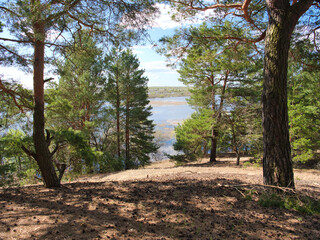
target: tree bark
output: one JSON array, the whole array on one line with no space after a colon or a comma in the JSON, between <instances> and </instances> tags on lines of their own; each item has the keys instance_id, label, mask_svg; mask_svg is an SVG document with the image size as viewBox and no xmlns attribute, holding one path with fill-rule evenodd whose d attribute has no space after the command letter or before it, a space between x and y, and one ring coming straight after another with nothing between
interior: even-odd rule
<instances>
[{"instance_id":1,"label":"tree bark","mask_svg":"<svg viewBox=\"0 0 320 240\"><path fill-rule=\"evenodd\" d=\"M35 149L35 159L38 163L45 186L49 188L54 187L60 187L60 182L55 171L52 160L52 157L47 144L45 137L45 133L44 129L45 125L44 112L44 61L45 47L44 43L45 37L45 27L43 21L39 21L34 23L33 27L34 31L36 37L34 45L34 74L33 78L34 84L34 112L33 119L34 123L33 130L33 137Z\"/></svg>"},{"instance_id":2,"label":"tree bark","mask_svg":"<svg viewBox=\"0 0 320 240\"><path fill-rule=\"evenodd\" d=\"M218 136L218 131L213 128L212 131L211 145L210 158L210 162L217 162L216 157L217 142Z\"/></svg>"},{"instance_id":3,"label":"tree bark","mask_svg":"<svg viewBox=\"0 0 320 240\"><path fill-rule=\"evenodd\" d=\"M213 117L216 118L216 126L214 126L212 130L211 147L210 162L216 162L216 155L217 151L216 150L217 146L217 142L219 135L219 133L216 128L220 123L222 115L222 111L224 103L225 93L226 88L229 74L230 72L228 69L225 73L225 76L221 94L220 97L220 101L219 108L217 111L215 109L215 105L213 106L214 108L213 110L216 111L216 115L216 116ZM212 94L213 100L211 101L215 102L215 94L216 93Z\"/></svg>"},{"instance_id":4,"label":"tree bark","mask_svg":"<svg viewBox=\"0 0 320 240\"><path fill-rule=\"evenodd\" d=\"M217 146L218 132L215 128L215 126L212 127L211 138L211 143L210 158L210 162L216 162L216 150ZM214 76L212 72L209 78L208 76L208 79L210 83L212 88L211 93L212 110L213 114L213 118L215 118L216 106L215 97L216 95L214 77Z\"/></svg>"},{"instance_id":5,"label":"tree bark","mask_svg":"<svg viewBox=\"0 0 320 240\"><path fill-rule=\"evenodd\" d=\"M116 96L117 100L116 105L116 110L117 132L117 153L119 159L121 157L120 142L121 144L120 139L121 135L120 130L120 97L119 76L116 76Z\"/></svg>"},{"instance_id":6,"label":"tree bark","mask_svg":"<svg viewBox=\"0 0 320 240\"><path fill-rule=\"evenodd\" d=\"M130 109L129 105L130 103L129 96L127 96L126 103L126 115L125 132L125 169L129 169L130 167Z\"/></svg>"},{"instance_id":7,"label":"tree bark","mask_svg":"<svg viewBox=\"0 0 320 240\"><path fill-rule=\"evenodd\" d=\"M266 0L267 4L269 17L268 28L266 33L264 67L264 78L262 99L263 111L263 146L264 150L263 161L263 169L264 183L268 185L275 185L294 188L294 179L289 138L287 98L287 81L288 55L291 37L293 31L300 17L311 5L313 1L307 0L302 0L290 7L290 2L286 0Z\"/></svg>"},{"instance_id":8,"label":"tree bark","mask_svg":"<svg viewBox=\"0 0 320 240\"><path fill-rule=\"evenodd\" d=\"M240 164L240 153L237 151L235 151L237 160L236 161L236 165L239 166Z\"/></svg>"}]
</instances>

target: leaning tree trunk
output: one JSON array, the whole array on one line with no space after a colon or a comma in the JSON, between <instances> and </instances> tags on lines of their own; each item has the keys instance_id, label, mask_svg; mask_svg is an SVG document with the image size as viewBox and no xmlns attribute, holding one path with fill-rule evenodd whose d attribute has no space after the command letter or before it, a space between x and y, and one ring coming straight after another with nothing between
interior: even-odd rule
<instances>
[{"instance_id":1,"label":"leaning tree trunk","mask_svg":"<svg viewBox=\"0 0 320 240\"><path fill-rule=\"evenodd\" d=\"M45 35L44 22L38 22L34 24L34 30L36 38L34 45L34 105L35 103L33 119L34 123L34 131L33 135L35 150L35 158L39 166L44 183L46 187L60 187L60 182L58 178L53 165L51 153L49 151L47 143L45 137L44 126L45 128L44 109L44 56L45 52L44 51L45 48L44 43Z\"/></svg>"}]
</instances>

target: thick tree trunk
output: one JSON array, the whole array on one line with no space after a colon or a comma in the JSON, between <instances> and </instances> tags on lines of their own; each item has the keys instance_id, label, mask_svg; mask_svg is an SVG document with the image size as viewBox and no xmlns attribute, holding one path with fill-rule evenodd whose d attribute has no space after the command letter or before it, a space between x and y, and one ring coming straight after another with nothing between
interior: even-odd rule
<instances>
[{"instance_id":1,"label":"thick tree trunk","mask_svg":"<svg viewBox=\"0 0 320 240\"><path fill-rule=\"evenodd\" d=\"M33 119L34 123L34 131L33 135L35 150L35 158L39 166L44 183L46 187L60 187L60 182L58 178L53 165L51 153L49 151L45 137L44 126L45 128L44 109L44 48L45 48L44 44L45 34L44 23L40 22L34 23L34 31L37 39L35 40L34 47L34 100L35 102Z\"/></svg>"},{"instance_id":2,"label":"thick tree trunk","mask_svg":"<svg viewBox=\"0 0 320 240\"><path fill-rule=\"evenodd\" d=\"M264 147L263 164L263 169L264 183L268 185L275 185L294 188L294 178L293 171L289 138L287 99L287 80L288 54L290 43L291 34L295 25L292 25L289 15L289 2L285 1L279 1L278 3L269 5L269 22L266 37L265 46L264 79L262 100L263 108L263 143Z\"/></svg>"}]
</instances>

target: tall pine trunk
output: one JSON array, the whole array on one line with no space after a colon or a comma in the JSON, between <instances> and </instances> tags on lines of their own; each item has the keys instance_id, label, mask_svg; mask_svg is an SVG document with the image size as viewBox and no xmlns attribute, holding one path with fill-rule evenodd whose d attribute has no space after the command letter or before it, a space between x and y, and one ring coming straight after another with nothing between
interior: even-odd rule
<instances>
[{"instance_id":1,"label":"tall pine trunk","mask_svg":"<svg viewBox=\"0 0 320 240\"><path fill-rule=\"evenodd\" d=\"M35 159L38 163L45 186L49 188L52 187L60 187L60 182L55 171L52 160L52 157L47 144L45 137L45 133L44 129L45 125L44 112L44 61L45 47L44 43L45 37L45 33L44 22L39 21L34 23L34 32L36 37L34 45L34 75L33 79L34 83L34 113L33 118L34 124L33 135L35 150Z\"/></svg>"},{"instance_id":2,"label":"tall pine trunk","mask_svg":"<svg viewBox=\"0 0 320 240\"><path fill-rule=\"evenodd\" d=\"M125 130L125 169L129 169L131 167L130 160L130 103L129 96L127 96L126 103L126 113Z\"/></svg>"},{"instance_id":3,"label":"tall pine trunk","mask_svg":"<svg viewBox=\"0 0 320 240\"><path fill-rule=\"evenodd\" d=\"M119 80L119 76L117 76L116 83L116 96L117 100L116 105L116 112L117 130L117 154L119 159L121 157L121 153L120 146L121 142L120 137L121 137L120 126L120 93Z\"/></svg>"},{"instance_id":4,"label":"tall pine trunk","mask_svg":"<svg viewBox=\"0 0 320 240\"><path fill-rule=\"evenodd\" d=\"M216 162L216 150L217 146L218 132L215 128L217 127L215 126L212 127L211 136L211 143L210 158L210 162ZM215 88L214 77L214 76L212 72L211 75L209 79L209 81L211 85L211 96L212 106L213 118L215 118L216 106L215 100L216 92Z\"/></svg>"},{"instance_id":5,"label":"tall pine trunk","mask_svg":"<svg viewBox=\"0 0 320 240\"><path fill-rule=\"evenodd\" d=\"M264 183L268 185L275 185L294 188L294 179L289 138L287 99L287 83L288 55L292 33L301 15L305 13L312 4L313 0L304 0L297 2L292 6L290 6L290 1L286 0L266 0L267 4L269 17L268 28L266 33L265 48L264 71L264 78L262 99L263 111L263 143L264 147L263 168Z\"/></svg>"},{"instance_id":6,"label":"tall pine trunk","mask_svg":"<svg viewBox=\"0 0 320 240\"><path fill-rule=\"evenodd\" d=\"M216 162L217 144L218 139L219 135L219 130L218 132L217 128L220 124L221 119L222 115L222 110L224 105L225 93L226 88L229 74L230 72L228 69L225 73L224 83L223 84L221 93L220 97L220 101L219 108L217 111L215 109L215 105L213 106L215 111L217 112L217 115L215 116L216 120L215 126L212 129L211 147L210 162ZM212 94L213 98L212 101L215 102L215 94Z\"/></svg>"}]
</instances>

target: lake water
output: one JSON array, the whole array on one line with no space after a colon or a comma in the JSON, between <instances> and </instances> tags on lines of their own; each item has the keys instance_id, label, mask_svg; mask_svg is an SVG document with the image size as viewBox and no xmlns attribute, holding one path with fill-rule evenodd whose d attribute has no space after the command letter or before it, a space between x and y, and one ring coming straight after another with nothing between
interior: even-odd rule
<instances>
[{"instance_id":1,"label":"lake water","mask_svg":"<svg viewBox=\"0 0 320 240\"><path fill-rule=\"evenodd\" d=\"M166 158L164 154L174 154L178 153L173 149L173 143L175 142L174 127L176 126L184 120L191 116L194 111L186 102L187 97L170 97L168 98L154 98L150 99L150 103L153 108L151 118L156 125L156 141L160 146L157 156L153 157L153 160L160 160Z\"/></svg>"}]
</instances>

